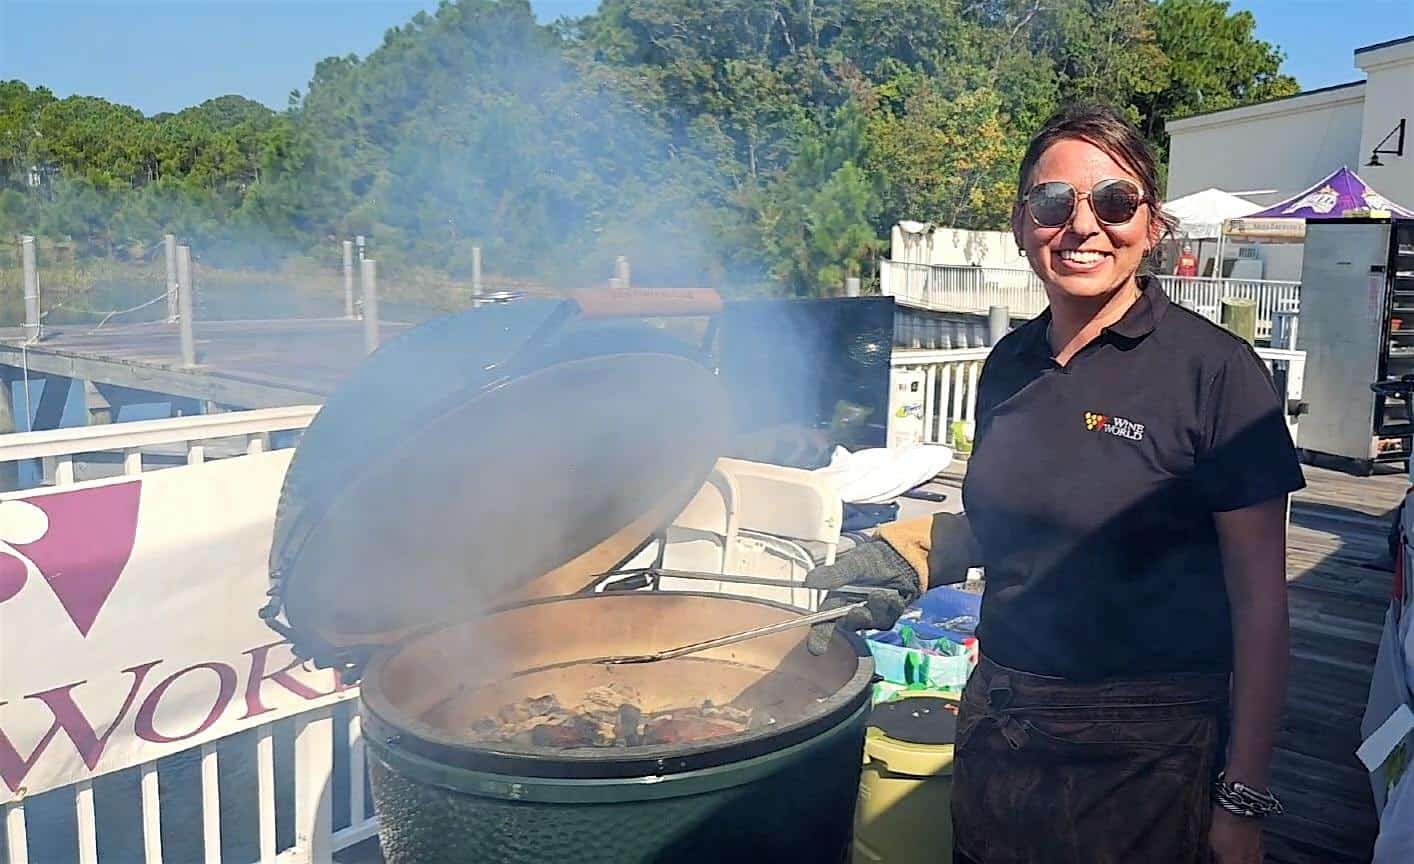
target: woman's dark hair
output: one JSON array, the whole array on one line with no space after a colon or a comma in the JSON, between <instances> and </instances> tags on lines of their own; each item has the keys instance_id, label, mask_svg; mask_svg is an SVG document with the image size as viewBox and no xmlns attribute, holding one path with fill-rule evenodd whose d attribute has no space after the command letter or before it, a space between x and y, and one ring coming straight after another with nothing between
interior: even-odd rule
<instances>
[{"instance_id":1,"label":"woman's dark hair","mask_svg":"<svg viewBox=\"0 0 1414 864\"><path fill-rule=\"evenodd\" d=\"M1103 104L1083 103L1066 106L1053 114L1031 140L1021 164L1018 178L1017 203L1019 207L1028 189L1030 175L1044 152L1052 145L1063 140L1083 140L1099 148L1138 178L1152 218L1160 224L1163 233L1172 234L1176 227L1175 220L1161 210L1155 154L1149 144L1139 131L1114 108Z\"/></svg>"}]
</instances>

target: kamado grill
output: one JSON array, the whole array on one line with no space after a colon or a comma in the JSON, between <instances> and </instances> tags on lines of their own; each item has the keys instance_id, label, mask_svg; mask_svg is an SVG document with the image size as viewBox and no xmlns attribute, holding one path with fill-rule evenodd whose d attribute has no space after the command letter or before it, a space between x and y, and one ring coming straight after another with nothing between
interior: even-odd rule
<instances>
[{"instance_id":1,"label":"kamado grill","mask_svg":"<svg viewBox=\"0 0 1414 864\"><path fill-rule=\"evenodd\" d=\"M383 854L393 864L452 862L844 861L858 783L872 664L855 634L839 633L823 657L807 653L801 628L647 664L575 663L586 658L649 653L802 616L801 610L757 599L652 590L658 570L621 571L696 494L726 443L727 399L707 364L707 353L632 318L647 315L713 315L721 306L715 294L689 293L501 303L425 324L375 353L325 404L297 447L281 494L271 560L271 602L260 614L305 657L361 683L361 711ZM547 705L558 711L557 724L525 719Z\"/></svg>"}]
</instances>

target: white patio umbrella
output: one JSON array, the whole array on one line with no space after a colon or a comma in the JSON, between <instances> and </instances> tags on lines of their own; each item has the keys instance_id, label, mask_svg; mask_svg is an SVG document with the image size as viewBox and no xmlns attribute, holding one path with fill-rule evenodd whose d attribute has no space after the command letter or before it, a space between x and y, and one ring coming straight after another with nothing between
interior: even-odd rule
<instances>
[{"instance_id":1,"label":"white patio umbrella","mask_svg":"<svg viewBox=\"0 0 1414 864\"><path fill-rule=\"evenodd\" d=\"M1181 238L1197 240L1214 239L1218 242L1215 257L1215 268L1220 274L1224 241L1224 226L1227 220L1241 218L1262 209L1261 205L1220 189L1210 188L1165 202L1161 208L1179 223L1177 233Z\"/></svg>"},{"instance_id":2,"label":"white patio umbrella","mask_svg":"<svg viewBox=\"0 0 1414 864\"><path fill-rule=\"evenodd\" d=\"M1243 217L1262 209L1260 205L1217 188L1209 188L1164 203L1161 208L1179 222L1178 235L1192 239L1216 239L1222 236L1223 224L1226 220Z\"/></svg>"}]
</instances>

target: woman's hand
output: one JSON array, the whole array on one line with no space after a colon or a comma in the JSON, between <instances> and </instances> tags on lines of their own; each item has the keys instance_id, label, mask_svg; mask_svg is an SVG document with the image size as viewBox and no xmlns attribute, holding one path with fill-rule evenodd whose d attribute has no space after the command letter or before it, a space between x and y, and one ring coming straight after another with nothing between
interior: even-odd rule
<instances>
[{"instance_id":1,"label":"woman's hand","mask_svg":"<svg viewBox=\"0 0 1414 864\"><path fill-rule=\"evenodd\" d=\"M1216 864L1260 864L1264 861L1262 838L1263 822L1258 819L1240 817L1219 806L1214 806L1209 838Z\"/></svg>"},{"instance_id":2,"label":"woman's hand","mask_svg":"<svg viewBox=\"0 0 1414 864\"><path fill-rule=\"evenodd\" d=\"M881 630L891 628L911 601L919 597L922 589L919 574L908 561L883 540L874 540L841 555L835 564L818 566L805 577L802 586L830 591L820 605L822 611L860 601L861 597L836 591L847 586L877 589L867 594L867 606L851 612L839 621L824 622L813 626L806 645L811 654L822 655L828 648L836 626L849 630Z\"/></svg>"}]
</instances>

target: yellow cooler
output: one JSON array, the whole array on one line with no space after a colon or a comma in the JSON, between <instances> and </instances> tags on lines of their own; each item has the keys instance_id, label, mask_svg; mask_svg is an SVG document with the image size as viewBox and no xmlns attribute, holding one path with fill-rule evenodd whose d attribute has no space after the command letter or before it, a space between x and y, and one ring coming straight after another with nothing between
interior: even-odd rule
<instances>
[{"instance_id":1,"label":"yellow cooler","mask_svg":"<svg viewBox=\"0 0 1414 864\"><path fill-rule=\"evenodd\" d=\"M951 776L957 715L957 702L939 694L912 696L874 706L864 748L864 766L854 825L853 864L935 864L952 860L952 836L950 812Z\"/></svg>"}]
</instances>

